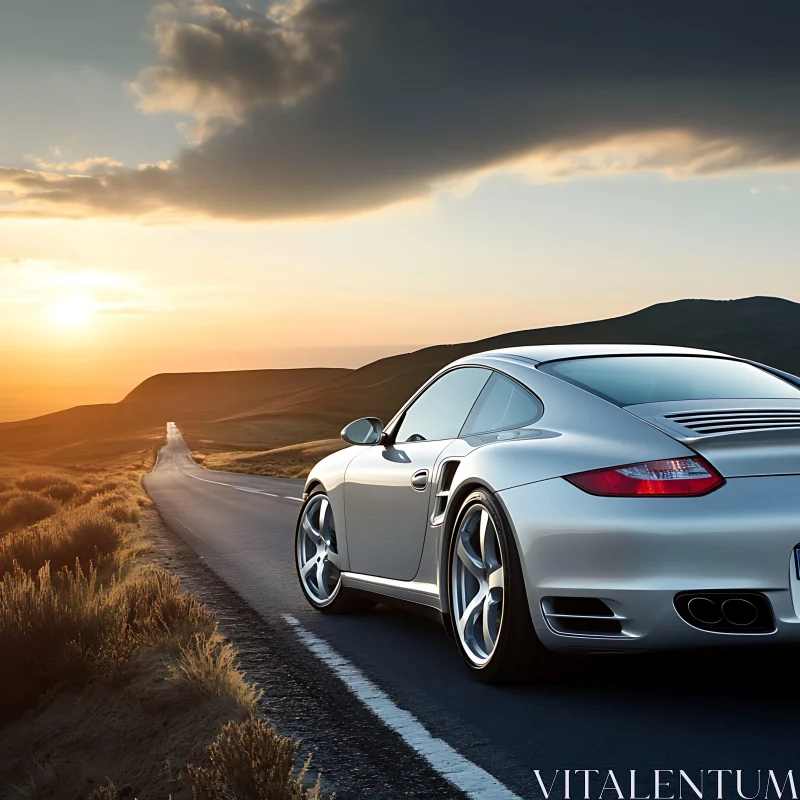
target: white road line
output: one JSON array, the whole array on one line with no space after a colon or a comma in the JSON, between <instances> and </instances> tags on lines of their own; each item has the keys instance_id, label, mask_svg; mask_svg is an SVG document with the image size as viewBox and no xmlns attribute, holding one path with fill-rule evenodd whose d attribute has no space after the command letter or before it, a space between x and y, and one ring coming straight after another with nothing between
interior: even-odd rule
<instances>
[{"instance_id":1,"label":"white road line","mask_svg":"<svg viewBox=\"0 0 800 800\"><path fill-rule=\"evenodd\" d=\"M191 534L196 536L196 535L192 529L187 525L177 518L175 518L178 523L191 533Z\"/></svg>"},{"instance_id":2,"label":"white road line","mask_svg":"<svg viewBox=\"0 0 800 800\"><path fill-rule=\"evenodd\" d=\"M224 486L248 493L256 494L276 498L280 495L264 491L244 486L206 479L186 473L183 473L188 477L196 480ZM167 423L168 440L171 435L180 434L175 423ZM190 451L186 455L188 461L194 466L198 466L194 460ZM283 496L283 498L303 503L302 498ZM159 450L157 456L156 463L151 471L155 470L158 463Z\"/></svg>"},{"instance_id":3,"label":"white road line","mask_svg":"<svg viewBox=\"0 0 800 800\"><path fill-rule=\"evenodd\" d=\"M232 488L237 488L235 485L207 479L185 473L187 477L204 482L212 483L214 484L226 486Z\"/></svg>"},{"instance_id":4,"label":"white road line","mask_svg":"<svg viewBox=\"0 0 800 800\"><path fill-rule=\"evenodd\" d=\"M428 762L435 771L474 800L521 800L518 796L490 774L464 757L444 741L433 737L428 731L411 713L400 708L378 686L373 683L354 665L340 655L322 639L307 629L293 616L284 613L283 618L293 628L304 645L323 662L327 664L352 693L374 713L382 722L401 736L406 743Z\"/></svg>"},{"instance_id":5,"label":"white road line","mask_svg":"<svg viewBox=\"0 0 800 800\"><path fill-rule=\"evenodd\" d=\"M278 497L278 495L276 494L266 492L248 487L240 486L234 486L237 490L245 492L263 495L273 497Z\"/></svg>"},{"instance_id":6,"label":"white road line","mask_svg":"<svg viewBox=\"0 0 800 800\"><path fill-rule=\"evenodd\" d=\"M185 473L187 477L204 482L220 485L235 489L240 491L278 498L277 494L266 492L248 487L241 486L203 478Z\"/></svg>"}]
</instances>

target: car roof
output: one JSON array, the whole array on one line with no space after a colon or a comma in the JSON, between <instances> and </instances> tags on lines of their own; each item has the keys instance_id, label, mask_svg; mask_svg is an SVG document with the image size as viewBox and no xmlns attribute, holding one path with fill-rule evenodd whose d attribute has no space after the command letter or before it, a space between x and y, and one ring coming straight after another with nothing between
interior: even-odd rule
<instances>
[{"instance_id":1,"label":"car roof","mask_svg":"<svg viewBox=\"0 0 800 800\"><path fill-rule=\"evenodd\" d=\"M562 345L544 345L502 348L475 354L475 356L503 356L517 358L537 363L574 358L621 355L696 355L735 358L722 353L701 349L659 345L619 344L576 344Z\"/></svg>"}]
</instances>

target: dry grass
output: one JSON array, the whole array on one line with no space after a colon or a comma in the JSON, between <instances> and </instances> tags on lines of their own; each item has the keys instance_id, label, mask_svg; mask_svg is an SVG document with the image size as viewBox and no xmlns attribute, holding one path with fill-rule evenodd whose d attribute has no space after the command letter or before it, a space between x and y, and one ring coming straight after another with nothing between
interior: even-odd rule
<instances>
[{"instance_id":1,"label":"dry grass","mask_svg":"<svg viewBox=\"0 0 800 800\"><path fill-rule=\"evenodd\" d=\"M101 478L97 475L78 477L74 474L47 472L26 472L18 477L0 477L0 536L26 528L53 516L62 509L68 509L91 502L97 496L114 491L121 485L117 482ZM129 482L117 499L122 500L131 499L137 488Z\"/></svg>"},{"instance_id":2,"label":"dry grass","mask_svg":"<svg viewBox=\"0 0 800 800\"><path fill-rule=\"evenodd\" d=\"M246 681L244 673L237 668L236 652L229 642L214 631L210 632L193 634L191 641L181 649L178 661L170 667L171 673L175 679L182 681L203 697L212 697L225 696L230 698L238 708L249 713L253 711L262 694L256 687Z\"/></svg>"},{"instance_id":3,"label":"dry grass","mask_svg":"<svg viewBox=\"0 0 800 800\"><path fill-rule=\"evenodd\" d=\"M114 554L122 544L126 532L125 527L110 511L96 504L64 510L39 524L7 535L0 542L0 575L13 572L15 563L24 570L35 573L48 563L55 575L65 568L73 568L77 560L83 570L87 570L90 564L104 566L108 558Z\"/></svg>"},{"instance_id":4,"label":"dry grass","mask_svg":"<svg viewBox=\"0 0 800 800\"><path fill-rule=\"evenodd\" d=\"M230 723L223 728L214 742L207 747L204 762L200 765L189 765L188 770L194 800L320 800L319 781L311 787L303 786L310 759L306 763L296 779L293 774L299 743L279 735L261 719L252 718L242 723Z\"/></svg>"},{"instance_id":5,"label":"dry grass","mask_svg":"<svg viewBox=\"0 0 800 800\"><path fill-rule=\"evenodd\" d=\"M59 505L51 499L29 491L16 489L4 492L0 500L0 535L34 524L51 516L58 510Z\"/></svg>"},{"instance_id":6,"label":"dry grass","mask_svg":"<svg viewBox=\"0 0 800 800\"><path fill-rule=\"evenodd\" d=\"M322 458L347 446L341 438L331 438L285 446L264 451L244 451L197 453L193 454L196 461L207 468L212 469L287 478L306 478L312 467Z\"/></svg>"},{"instance_id":7,"label":"dry grass","mask_svg":"<svg viewBox=\"0 0 800 800\"><path fill-rule=\"evenodd\" d=\"M78 501L79 504L83 504L88 502L98 495L114 491L118 486L117 482L111 481L104 481L96 485L91 486L82 493Z\"/></svg>"},{"instance_id":8,"label":"dry grass","mask_svg":"<svg viewBox=\"0 0 800 800\"><path fill-rule=\"evenodd\" d=\"M23 517L23 499L29 516L47 518L6 534L0 541L0 653L0 716L12 715L61 685L79 686L96 679L113 677L142 648L161 648L175 655L177 665L185 664L192 641L215 642L206 655L204 683L207 693L233 692L236 706L253 710L257 695L236 668L233 649L218 636L213 618L194 596L180 593L178 577L158 569L137 566L133 557L142 534L139 522L142 505L148 504L135 475L121 473L118 480L109 480L109 476L83 477L80 490L77 481L60 474L30 473L16 480L16 487L3 506L19 522ZM60 502L38 495L65 484L77 487Z\"/></svg>"},{"instance_id":9,"label":"dry grass","mask_svg":"<svg viewBox=\"0 0 800 800\"><path fill-rule=\"evenodd\" d=\"M185 765L201 761L206 745L211 742L226 722L249 719L224 697L202 698L169 674L169 657L159 648L140 650L114 680L95 680L79 691L64 691L48 696L46 706L23 715L0 730L0 798L14 797L9 788L15 784L25 789L19 800L61 800L65 798L87 798L94 791L113 783L120 794L128 797L188 800L192 796Z\"/></svg>"},{"instance_id":10,"label":"dry grass","mask_svg":"<svg viewBox=\"0 0 800 800\"><path fill-rule=\"evenodd\" d=\"M163 636L172 637L171 645L179 647L183 646L198 632L211 635L217 629L213 615L203 606L195 595L180 592L180 579L175 575L162 569L147 566L139 569L126 580L114 584L108 594L111 602L122 610L126 625L141 637L152 643Z\"/></svg>"},{"instance_id":11,"label":"dry grass","mask_svg":"<svg viewBox=\"0 0 800 800\"><path fill-rule=\"evenodd\" d=\"M181 592L178 577L137 557L146 547L146 530L161 525L140 485L143 463L129 463L107 470L13 474L14 465L0 465L0 508L15 520L0 542L0 719L7 724L0 728L0 797L53 799L65 796L105 798L137 796L184 798L319 798L317 788L304 789L305 768L293 778L297 743L282 738L253 716L261 693L238 668L235 649L218 633L214 617L193 594ZM25 526L21 498L38 512L24 512L45 517Z\"/></svg>"},{"instance_id":12,"label":"dry grass","mask_svg":"<svg viewBox=\"0 0 800 800\"><path fill-rule=\"evenodd\" d=\"M179 578L162 570L146 567L103 586L93 566L86 574L79 566L52 576L48 565L43 566L35 576L16 565L12 573L7 573L0 584L0 652L5 653L0 663L0 706L5 717L35 703L38 698L58 687L85 685L92 680L115 678L134 655L146 648L161 648L166 652L182 652L199 633L208 638L216 637L216 626L212 616L193 595L179 594ZM219 695L230 689L243 709L249 697L252 701L247 709L252 712L257 695L234 666L232 649L230 659L217 659L208 664L207 690Z\"/></svg>"},{"instance_id":13,"label":"dry grass","mask_svg":"<svg viewBox=\"0 0 800 800\"><path fill-rule=\"evenodd\" d=\"M41 494L52 499L57 500L63 503L71 500L79 494L81 490L79 485L73 481L65 480L44 488Z\"/></svg>"},{"instance_id":14,"label":"dry grass","mask_svg":"<svg viewBox=\"0 0 800 800\"><path fill-rule=\"evenodd\" d=\"M93 791L90 795L89 800L118 800L121 796L114 783L110 783ZM129 792L126 792L124 796L128 796Z\"/></svg>"},{"instance_id":15,"label":"dry grass","mask_svg":"<svg viewBox=\"0 0 800 800\"><path fill-rule=\"evenodd\" d=\"M99 589L95 570L85 574L78 568L73 572L64 571L54 581L46 565L34 576L17 566L13 573L6 574L0 585L0 648L4 654L0 667L0 705L5 715L11 715L32 704L45 693L60 685L81 685L95 678L107 676L130 656L136 645L132 632L126 628L121 614Z\"/></svg>"},{"instance_id":16,"label":"dry grass","mask_svg":"<svg viewBox=\"0 0 800 800\"><path fill-rule=\"evenodd\" d=\"M27 473L18 478L15 483L18 488L33 491L39 491L66 482L71 482L69 478L63 474L42 472L35 472L31 473Z\"/></svg>"},{"instance_id":17,"label":"dry grass","mask_svg":"<svg viewBox=\"0 0 800 800\"><path fill-rule=\"evenodd\" d=\"M324 415L290 417L266 415L260 418L229 419L212 422L199 422L176 420L184 439L191 450L206 453L234 452L238 451L254 453L266 451L306 442L319 441L337 437L342 428L351 419L331 418Z\"/></svg>"}]
</instances>

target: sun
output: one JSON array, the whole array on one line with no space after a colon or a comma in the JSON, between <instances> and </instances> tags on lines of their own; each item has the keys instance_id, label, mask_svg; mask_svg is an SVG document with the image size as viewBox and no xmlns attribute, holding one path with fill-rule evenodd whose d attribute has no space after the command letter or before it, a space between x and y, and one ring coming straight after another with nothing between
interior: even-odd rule
<instances>
[{"instance_id":1,"label":"sun","mask_svg":"<svg viewBox=\"0 0 800 800\"><path fill-rule=\"evenodd\" d=\"M50 305L48 310L53 320L65 327L80 327L86 324L91 318L95 309L95 304L90 294L82 290L77 290Z\"/></svg>"}]
</instances>

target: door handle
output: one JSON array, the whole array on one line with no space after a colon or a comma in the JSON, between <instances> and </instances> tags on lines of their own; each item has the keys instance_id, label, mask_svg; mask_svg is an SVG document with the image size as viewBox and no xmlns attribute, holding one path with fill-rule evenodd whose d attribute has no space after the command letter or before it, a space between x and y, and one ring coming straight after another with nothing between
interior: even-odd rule
<instances>
[{"instance_id":1,"label":"door handle","mask_svg":"<svg viewBox=\"0 0 800 800\"><path fill-rule=\"evenodd\" d=\"M424 491L428 484L429 471L426 469L416 471L412 476L411 481L412 488L418 491Z\"/></svg>"}]
</instances>

